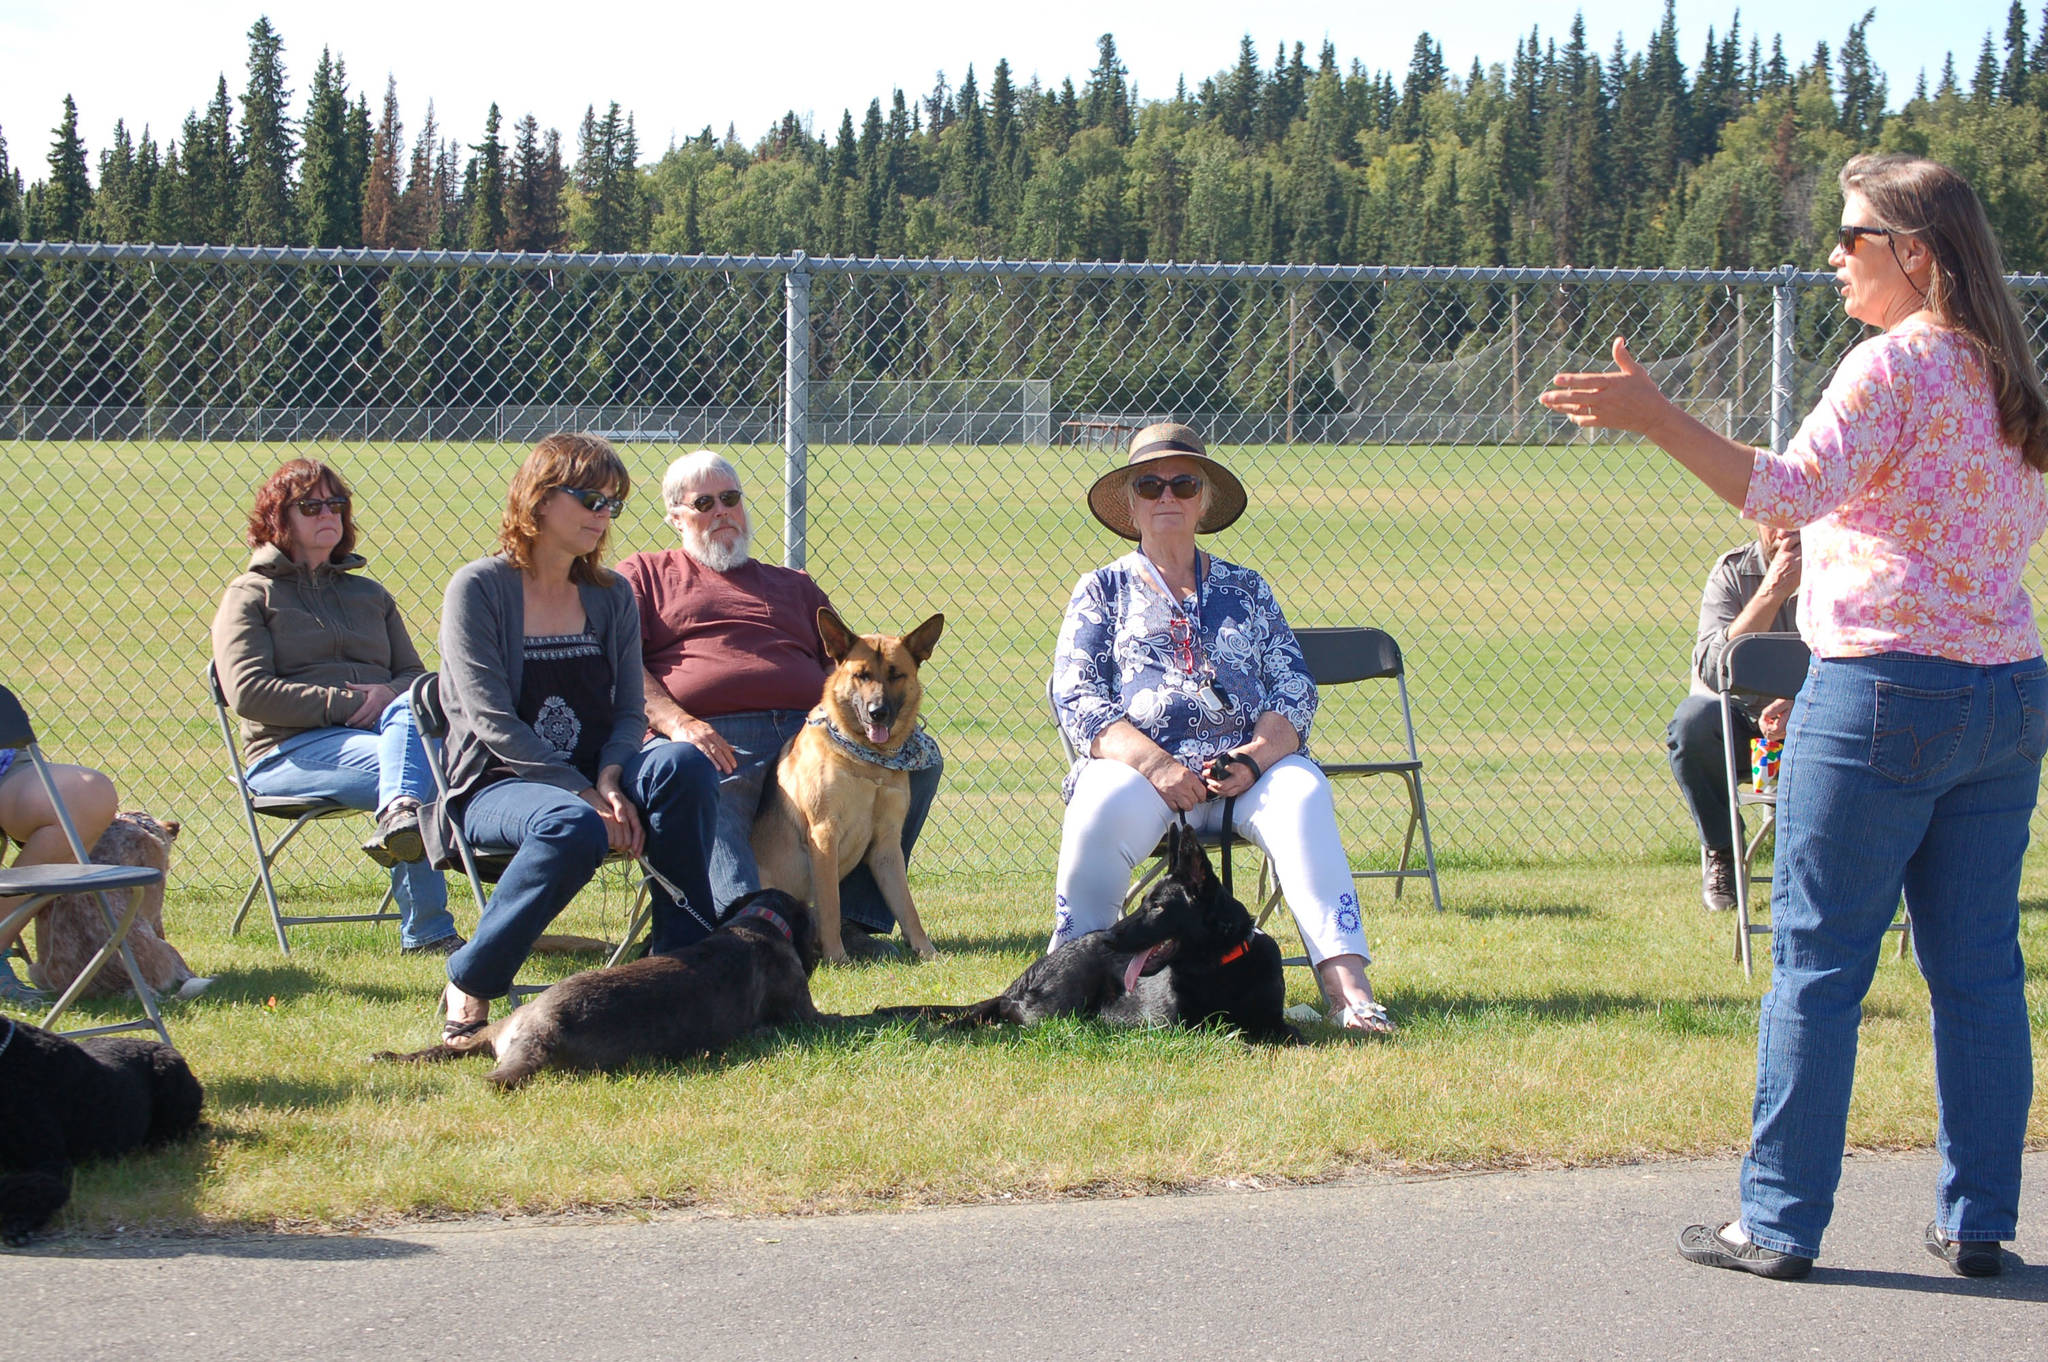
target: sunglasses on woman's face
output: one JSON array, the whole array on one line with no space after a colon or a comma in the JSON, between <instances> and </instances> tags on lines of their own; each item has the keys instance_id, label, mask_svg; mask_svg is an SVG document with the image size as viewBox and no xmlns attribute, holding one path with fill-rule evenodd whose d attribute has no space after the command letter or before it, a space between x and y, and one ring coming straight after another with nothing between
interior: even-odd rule
<instances>
[{"instance_id":1,"label":"sunglasses on woman's face","mask_svg":"<svg viewBox=\"0 0 2048 1362\"><path fill-rule=\"evenodd\" d=\"M1188 501L1199 495L1204 483L1199 476L1191 474L1180 474L1168 479L1152 474L1143 474L1134 479L1132 483L1133 490L1140 499L1151 501L1159 499L1169 489L1175 499Z\"/></svg>"},{"instance_id":2,"label":"sunglasses on woman's face","mask_svg":"<svg viewBox=\"0 0 2048 1362\"><path fill-rule=\"evenodd\" d=\"M586 510L616 518L623 510L625 503L624 496L613 496L598 490L563 486L557 489L574 500Z\"/></svg>"},{"instance_id":3,"label":"sunglasses on woman's face","mask_svg":"<svg viewBox=\"0 0 2048 1362\"><path fill-rule=\"evenodd\" d=\"M310 497L296 499L292 504L301 515L310 519L319 517L324 511L340 516L345 514L350 504L349 498L344 496L335 496L326 498Z\"/></svg>"},{"instance_id":4,"label":"sunglasses on woman's face","mask_svg":"<svg viewBox=\"0 0 2048 1362\"><path fill-rule=\"evenodd\" d=\"M739 506L744 498L740 489L727 489L716 494L701 493L690 499L685 503L699 514L708 514L717 505L729 509Z\"/></svg>"},{"instance_id":5,"label":"sunglasses on woman's face","mask_svg":"<svg viewBox=\"0 0 2048 1362\"><path fill-rule=\"evenodd\" d=\"M1892 234L1890 230L1869 226L1853 225L1840 227L1838 231L1838 247L1845 257L1854 255L1862 238L1868 236L1888 237Z\"/></svg>"}]
</instances>

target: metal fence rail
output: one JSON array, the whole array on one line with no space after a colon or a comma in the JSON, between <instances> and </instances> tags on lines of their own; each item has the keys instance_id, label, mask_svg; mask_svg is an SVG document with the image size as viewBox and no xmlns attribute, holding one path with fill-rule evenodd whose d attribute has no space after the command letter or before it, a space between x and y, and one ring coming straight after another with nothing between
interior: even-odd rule
<instances>
[{"instance_id":1,"label":"metal fence rail","mask_svg":"<svg viewBox=\"0 0 2048 1362\"><path fill-rule=\"evenodd\" d=\"M1780 448L1859 329L1842 318L1827 273L1497 269L645 256L610 257L0 243L0 678L23 693L61 755L114 773L128 803L182 818L181 878L233 882L242 863L200 676L214 602L247 557L241 536L251 491L285 457L324 458L352 481L368 571L393 590L431 666L443 584L460 562L488 551L509 473L537 437L556 428L598 429L622 447L637 483L613 552L672 546L654 491L669 457L702 443L728 452L750 486L758 554L808 568L861 629L900 629L944 609L948 627L929 674L928 719L947 752L948 779L916 859L921 871L973 875L1049 871L1057 839L1059 756L1043 712L1043 680L1059 617L1076 577L1124 550L1089 518L1080 495L1135 427L1166 416L1194 422L1252 490L1252 509L1213 548L1268 575L1295 624L1378 623L1407 652L1440 856L1449 864L1686 855L1692 833L1662 760L1662 727L1684 689L1700 581L1744 529L1653 449L1573 431L1533 402L1556 370L1603 366L1609 338L1624 330L1668 392L1719 430ZM1312 742L1331 753L1387 741L1389 712L1333 695ZM1360 863L1383 859L1394 813L1367 806L1346 814L1346 839ZM307 874L367 878L364 862L338 840ZM2048 279L2016 279L2038 328L2048 309Z\"/></svg>"}]
</instances>

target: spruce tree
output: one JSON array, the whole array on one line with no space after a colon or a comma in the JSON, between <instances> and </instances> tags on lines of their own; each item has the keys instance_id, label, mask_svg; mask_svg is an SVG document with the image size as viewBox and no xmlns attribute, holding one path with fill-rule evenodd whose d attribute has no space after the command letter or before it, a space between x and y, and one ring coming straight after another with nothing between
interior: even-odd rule
<instances>
[{"instance_id":1,"label":"spruce tree","mask_svg":"<svg viewBox=\"0 0 2048 1362\"><path fill-rule=\"evenodd\" d=\"M340 247L360 241L362 208L359 197L351 194L351 161L353 153L348 136L348 108L345 67L324 47L313 78L303 125L303 155L298 198L305 243L315 247Z\"/></svg>"},{"instance_id":2,"label":"spruce tree","mask_svg":"<svg viewBox=\"0 0 2048 1362\"><path fill-rule=\"evenodd\" d=\"M240 207L241 155L234 137L232 105L224 75L217 78L216 91L203 116L195 114L186 119L182 135L184 179L181 212L190 241L207 244L226 245L235 241Z\"/></svg>"},{"instance_id":3,"label":"spruce tree","mask_svg":"<svg viewBox=\"0 0 2048 1362\"><path fill-rule=\"evenodd\" d=\"M86 229L92 194L87 168L86 150L77 130L77 110L73 98L68 94L64 97L62 121L53 131L54 138L48 158L50 175L40 199L37 227L39 239L53 241L78 241L86 239Z\"/></svg>"},{"instance_id":4,"label":"spruce tree","mask_svg":"<svg viewBox=\"0 0 2048 1362\"><path fill-rule=\"evenodd\" d=\"M21 235L21 186L17 173L10 168L4 132L0 132L0 241L17 240Z\"/></svg>"},{"instance_id":5,"label":"spruce tree","mask_svg":"<svg viewBox=\"0 0 2048 1362\"><path fill-rule=\"evenodd\" d=\"M1125 80L1128 72L1118 57L1114 36L1104 32L1098 39L1098 59L1088 78L1084 91L1081 123L1082 127L1104 127L1110 129L1118 146L1130 145L1133 129L1128 85Z\"/></svg>"},{"instance_id":6,"label":"spruce tree","mask_svg":"<svg viewBox=\"0 0 2048 1362\"><path fill-rule=\"evenodd\" d=\"M249 29L248 84L241 98L240 146L242 157L237 241L245 244L288 245L293 237L291 180L296 148L287 111L290 97L282 58L283 42L266 17L260 17Z\"/></svg>"},{"instance_id":7,"label":"spruce tree","mask_svg":"<svg viewBox=\"0 0 2048 1362\"><path fill-rule=\"evenodd\" d=\"M400 246L400 198L402 191L399 175L399 163L403 150L403 133L394 77L388 77L381 112L372 140L363 196L362 241L366 247L374 249L394 249Z\"/></svg>"},{"instance_id":8,"label":"spruce tree","mask_svg":"<svg viewBox=\"0 0 2048 1362\"><path fill-rule=\"evenodd\" d=\"M492 251L505 248L508 242L504 153L506 149L499 137L501 118L499 107L494 101L488 109L483 141L473 145L474 188L467 194L467 249L474 251Z\"/></svg>"},{"instance_id":9,"label":"spruce tree","mask_svg":"<svg viewBox=\"0 0 2048 1362\"><path fill-rule=\"evenodd\" d=\"M2021 0L2012 0L2009 10L2004 43L2006 55L2000 86L2000 94L2004 102L2015 104L2022 102L2026 95L2028 75L2028 51L2026 39L2026 16Z\"/></svg>"},{"instance_id":10,"label":"spruce tree","mask_svg":"<svg viewBox=\"0 0 2048 1362\"><path fill-rule=\"evenodd\" d=\"M439 133L433 101L429 100L420 133L415 137L409 161L405 187L400 197L392 247L400 249L438 249L441 226L435 183L439 141Z\"/></svg>"},{"instance_id":11,"label":"spruce tree","mask_svg":"<svg viewBox=\"0 0 2048 1362\"><path fill-rule=\"evenodd\" d=\"M563 235L562 174L558 135L551 130L543 142L535 116L529 112L517 125L506 195L506 249L529 252L548 252L561 248Z\"/></svg>"}]
</instances>

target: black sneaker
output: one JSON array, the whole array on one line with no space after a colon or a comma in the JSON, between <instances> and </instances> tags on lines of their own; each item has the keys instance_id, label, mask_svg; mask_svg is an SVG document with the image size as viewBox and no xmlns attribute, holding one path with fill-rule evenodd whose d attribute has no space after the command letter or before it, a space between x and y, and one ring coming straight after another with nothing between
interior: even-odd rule
<instances>
[{"instance_id":1,"label":"black sneaker","mask_svg":"<svg viewBox=\"0 0 2048 1362\"><path fill-rule=\"evenodd\" d=\"M1930 1221L1925 1232L1924 1243L1930 1253L1948 1263L1957 1275L1968 1277L1988 1277L2001 1275L2003 1263L2002 1245L1995 1241L1950 1241L1942 1235L1938 1221Z\"/></svg>"},{"instance_id":2,"label":"black sneaker","mask_svg":"<svg viewBox=\"0 0 2048 1362\"><path fill-rule=\"evenodd\" d=\"M1700 1224L1686 1226L1679 1236L1678 1247L1682 1256L1695 1263L1748 1272L1763 1277L1782 1280L1804 1279L1810 1273L1813 1263L1811 1258L1783 1253L1751 1243L1732 1245L1720 1235L1718 1227Z\"/></svg>"},{"instance_id":3,"label":"black sneaker","mask_svg":"<svg viewBox=\"0 0 2048 1362\"><path fill-rule=\"evenodd\" d=\"M452 934L439 940L401 948L401 954L407 956L430 955L444 956L451 955L468 943L460 934Z\"/></svg>"},{"instance_id":4,"label":"black sneaker","mask_svg":"<svg viewBox=\"0 0 2048 1362\"><path fill-rule=\"evenodd\" d=\"M387 868L423 859L426 852L419 829L419 801L411 796L399 796L377 815L377 834L364 842L361 849L377 863Z\"/></svg>"},{"instance_id":5,"label":"black sneaker","mask_svg":"<svg viewBox=\"0 0 2048 1362\"><path fill-rule=\"evenodd\" d=\"M1716 912L1731 911L1736 907L1735 880L1737 869L1733 852L1726 849L1702 847L1702 902L1705 909Z\"/></svg>"}]
</instances>

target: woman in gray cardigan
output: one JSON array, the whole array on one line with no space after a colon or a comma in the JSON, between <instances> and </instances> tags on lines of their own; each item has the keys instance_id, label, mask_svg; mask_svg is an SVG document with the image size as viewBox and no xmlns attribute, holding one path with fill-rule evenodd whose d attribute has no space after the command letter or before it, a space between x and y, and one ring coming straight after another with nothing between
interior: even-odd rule
<instances>
[{"instance_id":1,"label":"woman in gray cardigan","mask_svg":"<svg viewBox=\"0 0 2048 1362\"><path fill-rule=\"evenodd\" d=\"M447 817L458 819L471 842L518 847L470 941L449 957L445 1039L454 1045L473 1038L488 1019L489 999L504 995L537 938L613 852L646 858L687 901L679 905L658 882L653 891L653 950L670 951L707 935L716 921L706 869L716 821L718 773L689 742L646 745L638 610L626 581L600 565L610 528L630 487L629 474L609 443L594 435L557 433L537 445L512 481L499 533L499 554L464 565L447 587L441 625L441 695L449 718Z\"/></svg>"}]
</instances>

